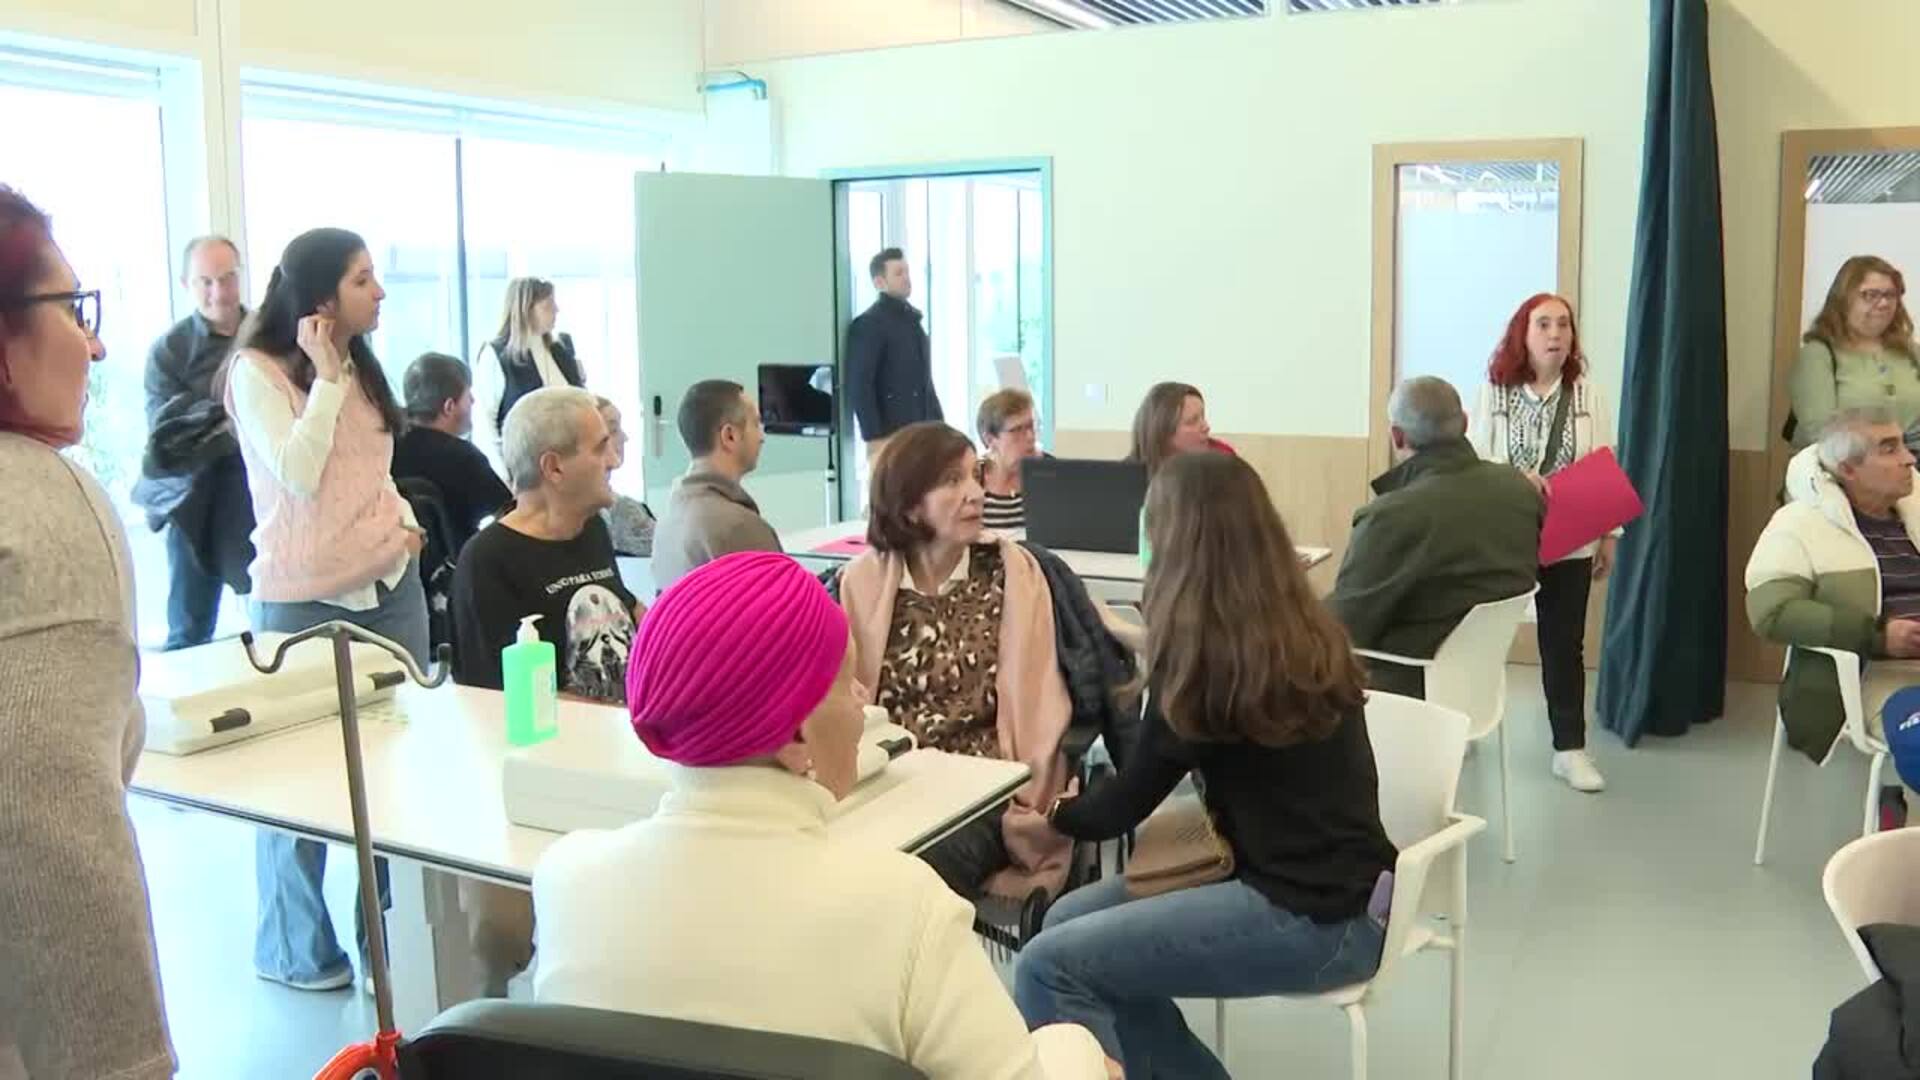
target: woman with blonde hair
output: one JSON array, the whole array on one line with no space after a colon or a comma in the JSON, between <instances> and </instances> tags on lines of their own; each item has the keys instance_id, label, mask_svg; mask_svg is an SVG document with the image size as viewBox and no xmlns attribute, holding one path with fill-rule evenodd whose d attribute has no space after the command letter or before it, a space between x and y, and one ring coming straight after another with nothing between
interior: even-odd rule
<instances>
[{"instance_id":1,"label":"woman with blonde hair","mask_svg":"<svg viewBox=\"0 0 1920 1080\"><path fill-rule=\"evenodd\" d=\"M987 452L977 462L977 478L984 492L983 524L988 529L998 531L1025 529L1025 497L1021 468L1024 459L1039 456L1034 398L1027 391L1007 387L983 399L977 414L976 430Z\"/></svg>"},{"instance_id":2,"label":"woman with blonde hair","mask_svg":"<svg viewBox=\"0 0 1920 1080\"><path fill-rule=\"evenodd\" d=\"M1914 323L1904 304L1904 278L1899 270L1878 256L1864 255L1849 258L1837 272L1821 311L1803 337L1803 345L1788 375L1792 421L1786 437L1797 449L1813 442L1829 418L1844 409L1876 407L1889 409L1907 434L1909 448L1920 445L1920 353L1914 345Z\"/></svg>"},{"instance_id":3,"label":"woman with blonde hair","mask_svg":"<svg viewBox=\"0 0 1920 1080\"><path fill-rule=\"evenodd\" d=\"M475 403L475 441L501 475L508 480L499 444L505 417L517 401L532 390L556 386L584 387L585 381L570 335L555 333L558 309L552 282L526 276L508 282L500 328L495 337L481 348L472 366Z\"/></svg>"}]
</instances>

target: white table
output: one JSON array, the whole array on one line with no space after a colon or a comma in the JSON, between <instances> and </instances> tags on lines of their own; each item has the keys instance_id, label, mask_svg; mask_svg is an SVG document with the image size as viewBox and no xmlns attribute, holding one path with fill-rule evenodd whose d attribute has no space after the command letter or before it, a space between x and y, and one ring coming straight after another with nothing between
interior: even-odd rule
<instances>
[{"instance_id":1,"label":"white table","mask_svg":"<svg viewBox=\"0 0 1920 1080\"><path fill-rule=\"evenodd\" d=\"M1112 603L1137 604L1141 597L1144 579L1144 569L1138 554L1054 549L1055 553L1087 584L1090 593L1097 599ZM788 554L800 559L825 563L850 561L851 555L839 552L822 552L821 548L866 536L867 524L864 520L852 520L782 536L782 542ZM1311 568L1330 558L1330 549L1322 547L1298 547L1297 551L1305 567ZM1025 539L1022 529L1003 534L1015 540Z\"/></svg>"},{"instance_id":2,"label":"white table","mask_svg":"<svg viewBox=\"0 0 1920 1080\"><path fill-rule=\"evenodd\" d=\"M416 1030L441 1010L463 999L465 979L445 969L465 969L465 928L452 875L528 889L539 856L561 835L509 823L502 797L502 772L507 751L503 698L498 692L449 686L430 691L408 685L394 699L363 709L361 730L373 848L390 859L394 907L388 919L396 1009L404 1030ZM143 753L130 789L144 797L322 841L351 845L352 825L338 717L182 757ZM835 837L916 852L1007 800L1029 776L1024 764L916 751L903 756L845 800L829 830ZM560 725L628 725L623 708L562 701Z\"/></svg>"}]
</instances>

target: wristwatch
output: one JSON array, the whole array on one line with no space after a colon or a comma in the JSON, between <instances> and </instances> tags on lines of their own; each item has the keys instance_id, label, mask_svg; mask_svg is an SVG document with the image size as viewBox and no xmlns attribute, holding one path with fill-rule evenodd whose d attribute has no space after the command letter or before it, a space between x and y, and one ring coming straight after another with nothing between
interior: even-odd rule
<instances>
[{"instance_id":1,"label":"wristwatch","mask_svg":"<svg viewBox=\"0 0 1920 1080\"><path fill-rule=\"evenodd\" d=\"M1046 820L1052 824L1060 808L1074 797L1063 793L1055 797L1050 803L1045 813Z\"/></svg>"}]
</instances>

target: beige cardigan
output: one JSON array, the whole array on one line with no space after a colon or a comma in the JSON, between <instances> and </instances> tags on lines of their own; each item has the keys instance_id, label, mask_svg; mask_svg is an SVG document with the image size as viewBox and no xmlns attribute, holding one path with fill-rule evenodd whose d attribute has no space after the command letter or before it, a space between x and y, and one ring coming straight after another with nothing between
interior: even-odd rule
<instances>
[{"instance_id":1,"label":"beige cardigan","mask_svg":"<svg viewBox=\"0 0 1920 1080\"><path fill-rule=\"evenodd\" d=\"M1030 837L1046 833L1033 822L1066 787L1070 777L1059 746L1071 718L1071 703L1059 669L1051 594L1037 560L1017 543L998 538L1005 568L1005 599L998 648L996 724L1002 758L1026 763L1033 777L1015 796L1003 822L1003 833L1013 865L987 882L988 893L1021 899L1037 885L1055 893L1064 885L1071 843L1037 844ZM877 686L899 584L906 566L903 556L869 550L848 563L840 578L840 599L852 627L856 679L868 688Z\"/></svg>"}]
</instances>

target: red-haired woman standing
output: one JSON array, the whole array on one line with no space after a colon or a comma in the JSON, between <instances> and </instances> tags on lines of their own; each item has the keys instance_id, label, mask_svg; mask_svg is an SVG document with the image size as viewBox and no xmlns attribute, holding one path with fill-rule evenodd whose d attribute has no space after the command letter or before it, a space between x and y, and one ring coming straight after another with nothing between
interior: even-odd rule
<instances>
[{"instance_id":1,"label":"red-haired woman standing","mask_svg":"<svg viewBox=\"0 0 1920 1080\"><path fill-rule=\"evenodd\" d=\"M1519 467L1544 493L1553 473L1597 449L1613 445L1614 428L1604 395L1588 376L1570 302L1550 293L1530 297L1515 313L1490 361L1488 377L1468 431L1481 458ZM1537 636L1554 749L1552 772L1580 792L1599 792L1605 782L1586 751L1584 635L1591 582L1605 577L1613 565L1617 532L1540 569L1537 609Z\"/></svg>"},{"instance_id":2,"label":"red-haired woman standing","mask_svg":"<svg viewBox=\"0 0 1920 1080\"><path fill-rule=\"evenodd\" d=\"M126 787L144 740L144 717L136 695L139 659L133 632L133 580L125 535L105 493L93 478L59 452L80 442L90 370L106 353L98 338L101 293L85 288L51 236L47 217L19 194L0 184L0 472L10 493L0 524L0 804L0 1077L113 1077L119 1080L159 1080L176 1074L165 1021L142 861L126 807Z\"/></svg>"}]
</instances>

